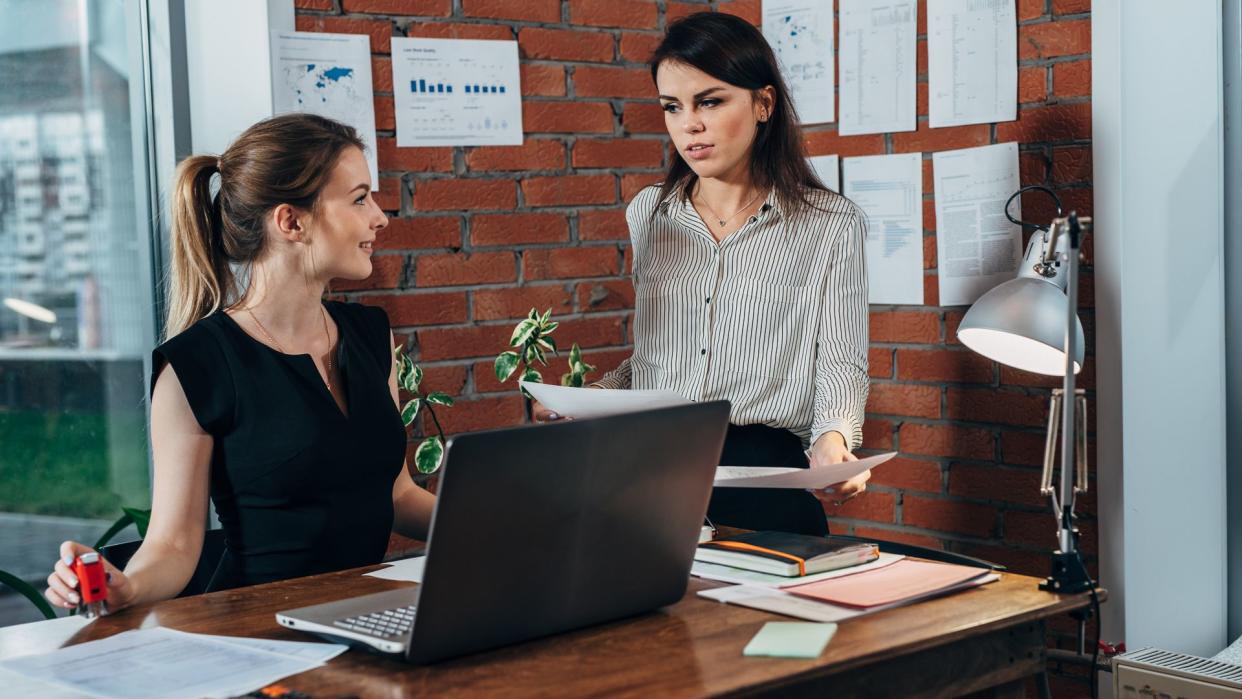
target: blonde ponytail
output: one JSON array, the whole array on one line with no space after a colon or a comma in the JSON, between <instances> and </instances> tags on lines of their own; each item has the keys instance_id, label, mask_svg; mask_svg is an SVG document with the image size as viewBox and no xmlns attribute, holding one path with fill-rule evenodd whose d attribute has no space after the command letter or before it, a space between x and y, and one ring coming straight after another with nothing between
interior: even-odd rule
<instances>
[{"instance_id":1,"label":"blonde ponytail","mask_svg":"<svg viewBox=\"0 0 1242 699\"><path fill-rule=\"evenodd\" d=\"M171 267L165 337L171 338L221 307L231 290L233 276L220 244L221 222L211 195L211 177L219 171L217 158L205 155L187 157L177 168L171 205Z\"/></svg>"}]
</instances>

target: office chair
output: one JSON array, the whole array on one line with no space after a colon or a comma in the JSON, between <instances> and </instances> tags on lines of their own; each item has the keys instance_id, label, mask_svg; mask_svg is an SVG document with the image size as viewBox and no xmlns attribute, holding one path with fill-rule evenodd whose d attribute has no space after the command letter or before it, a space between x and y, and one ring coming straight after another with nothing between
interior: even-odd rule
<instances>
[{"instance_id":1,"label":"office chair","mask_svg":"<svg viewBox=\"0 0 1242 699\"><path fill-rule=\"evenodd\" d=\"M186 586L176 597L186 597L204 593L217 569L225 551L225 541L223 529L208 529L205 533L202 550L193 574ZM142 539L103 546L99 551L107 561L122 570L141 544Z\"/></svg>"}]
</instances>

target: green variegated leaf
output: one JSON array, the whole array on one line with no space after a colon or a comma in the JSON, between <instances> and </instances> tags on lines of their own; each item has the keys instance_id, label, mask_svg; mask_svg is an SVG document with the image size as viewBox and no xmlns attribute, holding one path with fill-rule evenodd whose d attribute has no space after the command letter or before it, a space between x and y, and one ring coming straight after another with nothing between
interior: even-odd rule
<instances>
[{"instance_id":1,"label":"green variegated leaf","mask_svg":"<svg viewBox=\"0 0 1242 699\"><path fill-rule=\"evenodd\" d=\"M500 382L504 382L512 375L519 365L519 357L516 352L506 351L497 356L494 365L495 373L497 378Z\"/></svg>"},{"instance_id":2,"label":"green variegated leaf","mask_svg":"<svg viewBox=\"0 0 1242 699\"><path fill-rule=\"evenodd\" d=\"M544 325L541 329L541 333L544 335L548 335L554 332L559 326L559 322L555 321L550 321Z\"/></svg>"},{"instance_id":3,"label":"green variegated leaf","mask_svg":"<svg viewBox=\"0 0 1242 699\"><path fill-rule=\"evenodd\" d=\"M546 366L546 356L541 347L537 344L533 344L527 347L526 358L527 362L529 363L537 361L542 365Z\"/></svg>"},{"instance_id":4,"label":"green variegated leaf","mask_svg":"<svg viewBox=\"0 0 1242 699\"><path fill-rule=\"evenodd\" d=\"M425 474L434 473L440 467L444 451L444 445L438 437L433 437L425 440L420 444L415 453L415 465L419 472Z\"/></svg>"},{"instance_id":5,"label":"green variegated leaf","mask_svg":"<svg viewBox=\"0 0 1242 699\"><path fill-rule=\"evenodd\" d=\"M123 512L131 518L139 534L140 538L145 538L150 521L151 513L151 509L139 509L127 507L122 507Z\"/></svg>"},{"instance_id":6,"label":"green variegated leaf","mask_svg":"<svg viewBox=\"0 0 1242 699\"><path fill-rule=\"evenodd\" d=\"M549 321L551 313L551 309L549 308L545 310L545 311L539 322L541 327L546 327Z\"/></svg>"},{"instance_id":7,"label":"green variegated leaf","mask_svg":"<svg viewBox=\"0 0 1242 699\"><path fill-rule=\"evenodd\" d=\"M541 336L536 339L535 343L543 349L547 351L553 352L556 350L551 337L543 337Z\"/></svg>"},{"instance_id":8,"label":"green variegated leaf","mask_svg":"<svg viewBox=\"0 0 1242 699\"><path fill-rule=\"evenodd\" d=\"M562 374L561 381L562 386L581 388L583 384L583 375L573 372Z\"/></svg>"},{"instance_id":9,"label":"green variegated leaf","mask_svg":"<svg viewBox=\"0 0 1242 699\"><path fill-rule=\"evenodd\" d=\"M424 373L420 366L414 365L412 371L412 381L414 385L412 392L417 392L420 385L424 377Z\"/></svg>"},{"instance_id":10,"label":"green variegated leaf","mask_svg":"<svg viewBox=\"0 0 1242 699\"><path fill-rule=\"evenodd\" d=\"M538 322L539 318L539 314L535 308L531 308L527 316L528 319L533 321Z\"/></svg>"},{"instance_id":11,"label":"green variegated leaf","mask_svg":"<svg viewBox=\"0 0 1242 699\"><path fill-rule=\"evenodd\" d=\"M439 405L450 407L454 405L454 399L446 393L440 392L433 392L426 397L427 402Z\"/></svg>"},{"instance_id":12,"label":"green variegated leaf","mask_svg":"<svg viewBox=\"0 0 1242 699\"><path fill-rule=\"evenodd\" d=\"M415 372L415 366L409 356L404 354L399 357L398 372L398 385L409 393L417 392L417 384L414 380Z\"/></svg>"},{"instance_id":13,"label":"green variegated leaf","mask_svg":"<svg viewBox=\"0 0 1242 699\"><path fill-rule=\"evenodd\" d=\"M571 348L569 356L569 361L571 365L582 363L582 359L581 350L578 344L574 343Z\"/></svg>"},{"instance_id":14,"label":"green variegated leaf","mask_svg":"<svg viewBox=\"0 0 1242 699\"><path fill-rule=\"evenodd\" d=\"M408 426L413 423L421 407L421 399L416 397L407 402L403 407L401 411L401 417L404 425Z\"/></svg>"},{"instance_id":15,"label":"green variegated leaf","mask_svg":"<svg viewBox=\"0 0 1242 699\"><path fill-rule=\"evenodd\" d=\"M531 338L538 330L537 322L528 319L522 321L515 327L509 343L511 347L516 347L528 342Z\"/></svg>"},{"instance_id":16,"label":"green variegated leaf","mask_svg":"<svg viewBox=\"0 0 1242 699\"><path fill-rule=\"evenodd\" d=\"M523 381L535 383L542 383L543 379L542 374L538 371L534 369L527 369L523 374L522 379Z\"/></svg>"}]
</instances>

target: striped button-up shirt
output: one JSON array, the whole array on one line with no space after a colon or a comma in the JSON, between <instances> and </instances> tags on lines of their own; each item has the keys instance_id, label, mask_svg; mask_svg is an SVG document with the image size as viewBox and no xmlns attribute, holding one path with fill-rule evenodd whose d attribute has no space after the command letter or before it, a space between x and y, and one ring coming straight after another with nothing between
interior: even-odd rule
<instances>
[{"instance_id":1,"label":"striped button-up shirt","mask_svg":"<svg viewBox=\"0 0 1242 699\"><path fill-rule=\"evenodd\" d=\"M868 315L863 222L858 209L838 194L817 190L807 191L816 208L801 206L788 211L774 195L741 228L718 243L691 204L678 196L661 205L658 186L643 189L626 209L633 254L633 284L636 292L633 354L595 384L607 388L666 389L696 401L726 399L732 402L732 424L763 424L793 431L807 446L828 430L841 432L851 450L861 445L864 409L868 393L867 352Z\"/></svg>"}]
</instances>

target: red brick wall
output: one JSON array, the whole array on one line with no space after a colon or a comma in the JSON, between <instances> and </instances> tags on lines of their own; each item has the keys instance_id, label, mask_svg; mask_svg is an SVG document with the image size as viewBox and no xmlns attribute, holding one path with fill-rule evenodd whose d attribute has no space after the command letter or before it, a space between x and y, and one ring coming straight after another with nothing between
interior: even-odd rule
<instances>
[{"instance_id":1,"label":"red brick wall","mask_svg":"<svg viewBox=\"0 0 1242 699\"><path fill-rule=\"evenodd\" d=\"M644 62L669 20L708 8L759 21L759 0L672 2L625 0L298 0L298 29L366 33L372 36L383 206L393 216L370 280L345 290L350 298L386 306L400 334L408 335L432 387L462 397L457 407L442 412L446 430L467 431L525 421L522 399L492 376L491 359L505 346L512 324L531 307L550 308L562 323L557 338L582 344L590 361L606 371L627 355L633 294L626 277L628 246L623 206L642 186L658 180L668 158L662 118ZM953 333L966 309L938 306L932 151L1018 140L1023 184L1050 184L1079 213L1091 213L1089 0L1018 0L1020 111L1016 122L933 129L927 127L926 10L920 2L918 61L918 131L839 138L833 124L805 129L811 154L859 155L910 152L924 153L926 307L872 307L870 360L873 385L865 432L866 449L898 449L902 458L877 470L870 491L834 513L834 530L897 539L979 555L1036 575L1046 573L1046 551L1055 545L1052 519L1036 488L1049 381L996 365L962 348ZM389 46L391 36L517 39L520 48L526 142L520 147L396 149ZM1026 217L1047 222L1051 211L1043 198L1028 196L1022 203ZM1093 295L1089 267L1083 284L1083 319L1091 339ZM1087 497L1084 548L1094 554L1093 497ZM1091 359L1082 383L1093 387Z\"/></svg>"}]
</instances>

